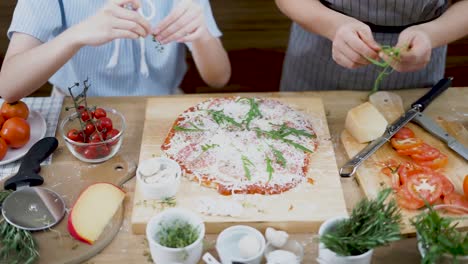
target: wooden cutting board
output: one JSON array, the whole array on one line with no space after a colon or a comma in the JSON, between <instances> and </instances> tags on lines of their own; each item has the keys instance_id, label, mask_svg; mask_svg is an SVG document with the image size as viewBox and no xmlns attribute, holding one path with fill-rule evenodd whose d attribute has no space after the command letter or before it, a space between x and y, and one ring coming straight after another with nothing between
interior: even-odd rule
<instances>
[{"instance_id":1,"label":"wooden cutting board","mask_svg":"<svg viewBox=\"0 0 468 264\"><path fill-rule=\"evenodd\" d=\"M374 198L382 188L391 187L391 182L390 178L380 172L381 167L376 164L391 159L402 161L411 161L410 157L403 157L397 154L390 143L386 143L357 169L356 176L358 181L365 195L370 198ZM451 181L455 185L455 190L459 193L463 193L462 184L465 175L468 175L468 163L461 157L448 148L446 144L436 138L417 125L410 123L407 126L413 130L416 135L429 145L435 147L448 156L449 161L443 172ZM401 98L396 94L388 92L378 92L372 96L371 101L387 119L391 123L403 113L403 106L401 102ZM436 121L449 133L465 145L468 145L468 132L464 126L459 123L438 118ZM367 145L357 142L348 131L344 130L341 135L341 140L349 157L352 157ZM402 234L414 234L414 230L408 221L420 212L420 210L410 210L402 209L403 217ZM468 220L460 222L460 226L468 226Z\"/></svg>"},{"instance_id":2,"label":"wooden cutting board","mask_svg":"<svg viewBox=\"0 0 468 264\"><path fill-rule=\"evenodd\" d=\"M216 233L231 225L240 224L247 224L262 230L269 226L293 232L312 232L317 231L320 224L330 217L347 215L346 208L328 127L322 102L320 98L307 97L290 97L283 95L276 99L310 115L319 140L319 146L317 151L311 159L311 169L308 175L315 182L312 184L305 181L292 190L279 195L266 196L262 195L246 195L222 196L215 190L200 186L183 178L176 198L178 207L194 210L200 198L205 197L222 200L235 201L244 205L243 213L240 217L202 216L205 222L208 233ZM160 147L176 118L186 109L208 99L208 95L203 96L199 95L194 97L164 97L148 99L140 156L140 161L162 155ZM157 201L146 199L140 191L140 187L137 181L135 192L131 221L133 233L144 234L147 221L163 209L157 205Z\"/></svg>"},{"instance_id":3,"label":"wooden cutting board","mask_svg":"<svg viewBox=\"0 0 468 264\"><path fill-rule=\"evenodd\" d=\"M61 221L55 226L50 229L43 231L33 232L33 235L38 245L40 258L37 264L69 264L82 263L100 252L110 243L120 230L123 221L125 208L121 206L99 238L92 246L78 241L70 236L67 228L68 214L69 210L81 192L88 186L97 182L108 182L120 186L134 176L135 169L136 165L123 159L119 156L117 156L106 162L106 166L101 166L101 164L84 164L78 165L74 163L67 164L62 162L60 165L52 165L43 167L40 173L44 179L43 187L51 189L61 195L65 202L67 210L67 213ZM55 151L68 151L63 144ZM0 183L3 187L3 182L7 179L3 179Z\"/></svg>"}]
</instances>

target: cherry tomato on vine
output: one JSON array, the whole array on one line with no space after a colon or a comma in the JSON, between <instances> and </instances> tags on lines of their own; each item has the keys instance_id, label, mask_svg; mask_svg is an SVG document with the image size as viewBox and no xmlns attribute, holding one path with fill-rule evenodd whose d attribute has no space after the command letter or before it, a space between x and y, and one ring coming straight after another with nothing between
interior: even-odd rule
<instances>
[{"instance_id":1,"label":"cherry tomato on vine","mask_svg":"<svg viewBox=\"0 0 468 264\"><path fill-rule=\"evenodd\" d=\"M82 142L83 144L84 140L83 133L79 131L76 129L70 129L67 134L67 138L68 138L73 141L78 142Z\"/></svg>"},{"instance_id":2,"label":"cherry tomato on vine","mask_svg":"<svg viewBox=\"0 0 468 264\"><path fill-rule=\"evenodd\" d=\"M113 124L111 119L107 117L102 117L98 119L98 121L100 124L103 130L105 130L107 132L112 130L113 128Z\"/></svg>"},{"instance_id":3,"label":"cherry tomato on vine","mask_svg":"<svg viewBox=\"0 0 468 264\"><path fill-rule=\"evenodd\" d=\"M8 150L8 146L4 139L2 138L0 138L0 160L2 160L6 155Z\"/></svg>"},{"instance_id":4,"label":"cherry tomato on vine","mask_svg":"<svg viewBox=\"0 0 468 264\"><path fill-rule=\"evenodd\" d=\"M1 114L6 120L14 117L18 117L22 118L26 120L28 118L29 114L29 109L27 105L23 102L22 101L18 101L16 102L11 103L3 102L3 103L0 110Z\"/></svg>"},{"instance_id":5,"label":"cherry tomato on vine","mask_svg":"<svg viewBox=\"0 0 468 264\"><path fill-rule=\"evenodd\" d=\"M415 136L414 132L409 128L405 127L403 127L392 137L396 139L401 139L414 138Z\"/></svg>"},{"instance_id":6,"label":"cherry tomato on vine","mask_svg":"<svg viewBox=\"0 0 468 264\"><path fill-rule=\"evenodd\" d=\"M84 131L87 136L90 136L95 130L95 126L90 122L88 122L85 127L85 130Z\"/></svg>"},{"instance_id":7,"label":"cherry tomato on vine","mask_svg":"<svg viewBox=\"0 0 468 264\"><path fill-rule=\"evenodd\" d=\"M1 129L0 135L11 148L20 148L26 144L30 138L30 127L26 120L20 117L13 117L7 120L6 120Z\"/></svg>"},{"instance_id":8,"label":"cherry tomato on vine","mask_svg":"<svg viewBox=\"0 0 468 264\"><path fill-rule=\"evenodd\" d=\"M102 117L107 117L107 115L106 111L102 108L97 108L94 112L94 116L97 120L98 119Z\"/></svg>"},{"instance_id":9,"label":"cherry tomato on vine","mask_svg":"<svg viewBox=\"0 0 468 264\"><path fill-rule=\"evenodd\" d=\"M82 111L81 113L81 117L82 121L87 122L85 121L89 121L92 117L90 114L92 113L89 111Z\"/></svg>"},{"instance_id":10,"label":"cherry tomato on vine","mask_svg":"<svg viewBox=\"0 0 468 264\"><path fill-rule=\"evenodd\" d=\"M102 134L100 136L99 132L96 132L92 133L89 137L89 142L91 143L100 142L102 141L101 138L104 140L104 138Z\"/></svg>"}]
</instances>

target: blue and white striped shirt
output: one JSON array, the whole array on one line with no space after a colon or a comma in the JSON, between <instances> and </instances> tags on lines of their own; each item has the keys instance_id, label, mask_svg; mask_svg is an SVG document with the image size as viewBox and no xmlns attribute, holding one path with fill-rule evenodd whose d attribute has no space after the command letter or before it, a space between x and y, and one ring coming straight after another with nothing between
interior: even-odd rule
<instances>
[{"instance_id":1,"label":"blue and white striped shirt","mask_svg":"<svg viewBox=\"0 0 468 264\"><path fill-rule=\"evenodd\" d=\"M118 63L112 68L106 67L113 53L116 41L111 42L98 47L86 46L81 49L61 68L50 78L49 82L67 92L66 88L84 80L88 78L91 86L88 92L88 96L117 96L160 95L173 93L180 84L187 69L185 58L186 46L180 43L172 43L164 45L164 50L160 53L150 35L145 40L145 58L149 71L149 75L145 76L141 72L140 66L141 62L140 40L121 39L120 44ZM8 34L9 39L14 32L21 32L32 36L44 43L54 38L64 30L62 23L59 1L55 0L18 0ZM103 0L63 0L67 28L77 24L94 14L107 2ZM150 21L151 26L155 26L165 17L169 14L178 1L164 0L149 0L154 2L156 14ZM198 0L204 9L207 28L214 37L220 37L221 33L217 26L212 13L209 0ZM142 1L142 9L146 15L148 6L146 1Z\"/></svg>"}]
</instances>

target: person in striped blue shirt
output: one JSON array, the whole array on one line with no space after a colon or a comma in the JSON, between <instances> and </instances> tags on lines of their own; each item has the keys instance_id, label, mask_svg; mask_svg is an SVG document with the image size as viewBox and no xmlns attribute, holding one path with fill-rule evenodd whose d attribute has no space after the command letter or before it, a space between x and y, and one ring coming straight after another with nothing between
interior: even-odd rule
<instances>
[{"instance_id":1,"label":"person in striped blue shirt","mask_svg":"<svg viewBox=\"0 0 468 264\"><path fill-rule=\"evenodd\" d=\"M88 78L91 85L87 95L94 96L151 96L175 93L187 69L185 59L186 45L191 52L197 68L203 80L210 86L223 87L230 78L231 71L229 59L220 39L221 33L216 24L208 0L81 0L77 1L53 0L18 0L8 34L10 42L0 74L0 96L7 101L15 101L32 93L49 80L59 92L68 93L67 88Z\"/></svg>"},{"instance_id":2,"label":"person in striped blue shirt","mask_svg":"<svg viewBox=\"0 0 468 264\"><path fill-rule=\"evenodd\" d=\"M447 44L468 35L468 0L460 1L450 6L448 0L275 0L279 9L293 20L288 47L283 67L281 90L286 91L311 90L371 90L381 69L370 62L367 58L386 60L394 70L380 85L382 90L427 87L432 86L444 76ZM397 47L401 51L399 60L386 56L382 51L382 45Z\"/></svg>"}]
</instances>

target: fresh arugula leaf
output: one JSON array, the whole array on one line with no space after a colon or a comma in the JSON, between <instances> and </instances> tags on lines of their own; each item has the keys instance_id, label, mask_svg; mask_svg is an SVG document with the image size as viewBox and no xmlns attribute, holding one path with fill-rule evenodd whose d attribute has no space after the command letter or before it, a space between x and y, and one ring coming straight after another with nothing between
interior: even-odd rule
<instances>
[{"instance_id":1,"label":"fresh arugula leaf","mask_svg":"<svg viewBox=\"0 0 468 264\"><path fill-rule=\"evenodd\" d=\"M175 125L174 130L178 131L191 132L200 132L205 131L205 130L197 126L192 122L188 122L189 125L191 125L191 127L186 127L176 126Z\"/></svg>"},{"instance_id":2,"label":"fresh arugula leaf","mask_svg":"<svg viewBox=\"0 0 468 264\"><path fill-rule=\"evenodd\" d=\"M215 122L219 125L226 123L229 123L236 126L240 128L243 126L231 117L224 114L223 110L208 110L208 113L211 114L212 117Z\"/></svg>"},{"instance_id":3,"label":"fresh arugula leaf","mask_svg":"<svg viewBox=\"0 0 468 264\"><path fill-rule=\"evenodd\" d=\"M247 100L250 105L250 108L247 114L246 115L246 119L242 122L246 124L246 127L249 131L250 129L250 125L251 121L255 119L257 117L262 117L262 115L259 109L259 105L258 104L254 98L241 98L237 101L246 100Z\"/></svg>"},{"instance_id":4,"label":"fresh arugula leaf","mask_svg":"<svg viewBox=\"0 0 468 264\"><path fill-rule=\"evenodd\" d=\"M216 147L220 147L219 146L218 144L204 144L206 145L202 145L202 151L205 152L210 149L212 149Z\"/></svg>"},{"instance_id":5,"label":"fresh arugula leaf","mask_svg":"<svg viewBox=\"0 0 468 264\"><path fill-rule=\"evenodd\" d=\"M281 151L278 150L272 146L270 146L272 150L274 155L275 155L276 162L282 166L283 167L287 166L286 165L286 160L283 155Z\"/></svg>"},{"instance_id":6,"label":"fresh arugula leaf","mask_svg":"<svg viewBox=\"0 0 468 264\"><path fill-rule=\"evenodd\" d=\"M267 169L266 167L269 177L268 181L271 181L273 172L274 172L274 168L273 168L271 163L271 159L267 156L266 159Z\"/></svg>"},{"instance_id":7,"label":"fresh arugula leaf","mask_svg":"<svg viewBox=\"0 0 468 264\"><path fill-rule=\"evenodd\" d=\"M245 175L248 180L251 180L251 174L249 166L254 166L254 164L244 155L242 155L241 158L243 164L244 172L245 170Z\"/></svg>"}]
</instances>

